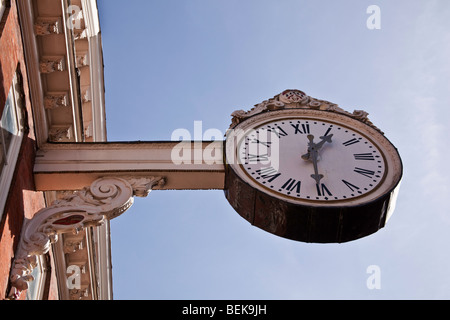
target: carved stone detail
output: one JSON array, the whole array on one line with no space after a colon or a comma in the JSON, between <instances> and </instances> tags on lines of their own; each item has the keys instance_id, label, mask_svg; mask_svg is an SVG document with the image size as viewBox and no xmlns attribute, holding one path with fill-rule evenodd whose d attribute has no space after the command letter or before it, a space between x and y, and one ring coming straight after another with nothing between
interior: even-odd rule
<instances>
[{"instance_id":1,"label":"carved stone detail","mask_svg":"<svg viewBox=\"0 0 450 320\"><path fill-rule=\"evenodd\" d=\"M164 178L158 177L126 177L127 181L130 183L133 188L134 192L134 195L138 197L147 197L148 195L155 186L162 188L164 186L166 182Z\"/></svg>"},{"instance_id":2,"label":"carved stone detail","mask_svg":"<svg viewBox=\"0 0 450 320\"><path fill-rule=\"evenodd\" d=\"M81 93L82 102L85 103L90 102L92 98L91 95L91 87L89 86L82 88L82 95Z\"/></svg>"},{"instance_id":3,"label":"carved stone detail","mask_svg":"<svg viewBox=\"0 0 450 320\"><path fill-rule=\"evenodd\" d=\"M64 243L64 253L68 254L69 253L74 253L83 249L84 247L83 238L79 239L66 241Z\"/></svg>"},{"instance_id":4,"label":"carved stone detail","mask_svg":"<svg viewBox=\"0 0 450 320\"><path fill-rule=\"evenodd\" d=\"M56 198L60 200L72 195L78 191L72 191L68 190L66 191L60 191L56 192Z\"/></svg>"},{"instance_id":5,"label":"carved stone detail","mask_svg":"<svg viewBox=\"0 0 450 320\"><path fill-rule=\"evenodd\" d=\"M42 36L54 34L60 34L62 30L62 26L61 21L59 18L38 18L35 23L34 25L35 33L37 36Z\"/></svg>"},{"instance_id":6,"label":"carved stone detail","mask_svg":"<svg viewBox=\"0 0 450 320\"><path fill-rule=\"evenodd\" d=\"M65 142L70 141L73 135L72 134L72 128L73 127L70 126L66 127L53 127L49 130L48 137L49 141L54 142Z\"/></svg>"},{"instance_id":7,"label":"carved stone detail","mask_svg":"<svg viewBox=\"0 0 450 320\"><path fill-rule=\"evenodd\" d=\"M93 137L93 125L92 121L86 124L84 124L84 134L85 138L89 138Z\"/></svg>"},{"instance_id":8,"label":"carved stone detail","mask_svg":"<svg viewBox=\"0 0 450 320\"><path fill-rule=\"evenodd\" d=\"M86 39L88 35L87 34L87 29L78 29L74 28L73 33L74 31L74 40L81 40Z\"/></svg>"},{"instance_id":9,"label":"carved stone detail","mask_svg":"<svg viewBox=\"0 0 450 320\"><path fill-rule=\"evenodd\" d=\"M363 122L383 134L383 132L375 126L373 124L368 117L368 113L362 110L355 110L352 114L339 107L338 105L325 100L320 100L309 96L299 90L286 90L280 94L268 100L266 100L256 105L250 111L239 110L235 111L231 114L232 118L232 123L230 128L233 128L243 121L255 115L266 112L284 109L310 109L326 111L342 114Z\"/></svg>"},{"instance_id":10,"label":"carved stone detail","mask_svg":"<svg viewBox=\"0 0 450 320\"><path fill-rule=\"evenodd\" d=\"M79 68L90 65L89 64L89 55L86 53L81 53L76 55L76 66Z\"/></svg>"},{"instance_id":11,"label":"carved stone detail","mask_svg":"<svg viewBox=\"0 0 450 320\"><path fill-rule=\"evenodd\" d=\"M88 297L89 295L89 288L87 287L80 289L70 289L69 292L70 300L83 300L83 299Z\"/></svg>"},{"instance_id":12,"label":"carved stone detail","mask_svg":"<svg viewBox=\"0 0 450 320\"><path fill-rule=\"evenodd\" d=\"M45 96L44 105L45 109L50 110L55 109L61 107L65 107L69 106L69 95L67 92L63 92L59 93L55 92L53 93L49 93Z\"/></svg>"},{"instance_id":13,"label":"carved stone detail","mask_svg":"<svg viewBox=\"0 0 450 320\"><path fill-rule=\"evenodd\" d=\"M65 61L64 57L43 57L41 61L40 62L40 72L46 74L58 71L64 71L65 69Z\"/></svg>"},{"instance_id":14,"label":"carved stone detail","mask_svg":"<svg viewBox=\"0 0 450 320\"><path fill-rule=\"evenodd\" d=\"M28 282L33 280L31 273L37 265L38 256L45 254L49 251L51 244L56 242L61 234L71 233L76 234L87 227L101 225L106 220L110 220L122 214L133 204L134 196L145 196L157 185L161 186L166 182L160 177L120 177L105 177L95 181L88 187L53 203L50 207L42 209L32 219L25 222L16 257L13 263L10 279L13 290L13 295L17 296L20 292L28 288Z\"/></svg>"}]
</instances>

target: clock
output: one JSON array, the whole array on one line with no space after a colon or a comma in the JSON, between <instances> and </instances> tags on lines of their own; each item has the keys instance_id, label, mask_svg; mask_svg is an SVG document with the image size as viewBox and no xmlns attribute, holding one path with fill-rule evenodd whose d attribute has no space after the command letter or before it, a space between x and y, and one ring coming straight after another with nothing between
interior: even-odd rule
<instances>
[{"instance_id":1,"label":"clock","mask_svg":"<svg viewBox=\"0 0 450 320\"><path fill-rule=\"evenodd\" d=\"M298 90L286 90L281 94L258 105L248 112L240 111L233 112L233 122L227 134L225 150L226 162L225 194L229 202L240 215L257 227L282 237L298 241L323 243L348 242L371 234L383 228L393 211L402 175L402 163L397 150L378 128L371 123L363 110L349 113L330 102L315 99Z\"/></svg>"}]
</instances>

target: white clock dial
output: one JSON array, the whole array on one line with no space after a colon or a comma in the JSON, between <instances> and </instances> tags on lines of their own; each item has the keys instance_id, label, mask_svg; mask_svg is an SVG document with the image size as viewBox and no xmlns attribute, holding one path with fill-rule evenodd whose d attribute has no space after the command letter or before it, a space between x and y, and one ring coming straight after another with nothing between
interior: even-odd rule
<instances>
[{"instance_id":1,"label":"white clock dial","mask_svg":"<svg viewBox=\"0 0 450 320\"><path fill-rule=\"evenodd\" d=\"M298 117L267 122L248 132L240 142L237 149L240 166L252 180L264 187L264 189L289 198L325 202L329 202L354 199L374 191L382 182L386 172L386 165L382 152L369 138L357 131L337 123L321 120Z\"/></svg>"}]
</instances>

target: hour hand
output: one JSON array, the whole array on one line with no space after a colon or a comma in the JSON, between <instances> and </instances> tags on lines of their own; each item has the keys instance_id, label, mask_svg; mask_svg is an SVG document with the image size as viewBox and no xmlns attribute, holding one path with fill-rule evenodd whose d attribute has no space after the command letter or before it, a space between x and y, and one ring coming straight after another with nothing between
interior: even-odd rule
<instances>
[{"instance_id":1,"label":"hour hand","mask_svg":"<svg viewBox=\"0 0 450 320\"><path fill-rule=\"evenodd\" d=\"M329 135L323 136L320 137L321 141L320 142L316 144L313 141L315 136L311 135L306 136L309 140L308 149L308 153L305 154L301 156L303 160L308 161L312 161L312 157L311 154L320 150L326 142L331 143L332 143L332 140L333 134Z\"/></svg>"},{"instance_id":2,"label":"hour hand","mask_svg":"<svg viewBox=\"0 0 450 320\"><path fill-rule=\"evenodd\" d=\"M325 142L332 143L332 139L331 139L333 136L333 134L330 135L322 136L320 138L322 141L318 144L322 143L322 146Z\"/></svg>"},{"instance_id":3,"label":"hour hand","mask_svg":"<svg viewBox=\"0 0 450 320\"><path fill-rule=\"evenodd\" d=\"M302 154L301 158L306 161L307 161L311 160L310 153L308 153L303 155Z\"/></svg>"},{"instance_id":4,"label":"hour hand","mask_svg":"<svg viewBox=\"0 0 450 320\"><path fill-rule=\"evenodd\" d=\"M320 185L320 180L325 177L323 176L325 175L319 174L312 174L311 177L315 180L317 185Z\"/></svg>"},{"instance_id":5,"label":"hour hand","mask_svg":"<svg viewBox=\"0 0 450 320\"><path fill-rule=\"evenodd\" d=\"M314 149L318 151L318 149L319 151L326 142L331 143L332 143L332 139L333 135L332 133L331 135L323 136L320 137L321 141L318 143L314 145Z\"/></svg>"},{"instance_id":6,"label":"hour hand","mask_svg":"<svg viewBox=\"0 0 450 320\"><path fill-rule=\"evenodd\" d=\"M308 135L307 137L309 140L308 147L307 151L309 152L306 154L302 155L302 159L306 161L310 161L312 160L311 153L315 151L314 137L313 135Z\"/></svg>"}]
</instances>

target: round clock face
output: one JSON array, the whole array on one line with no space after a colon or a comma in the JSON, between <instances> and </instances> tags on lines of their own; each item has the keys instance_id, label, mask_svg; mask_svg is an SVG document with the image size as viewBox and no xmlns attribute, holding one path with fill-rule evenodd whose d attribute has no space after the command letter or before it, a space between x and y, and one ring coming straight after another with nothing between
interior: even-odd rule
<instances>
[{"instance_id":1,"label":"round clock face","mask_svg":"<svg viewBox=\"0 0 450 320\"><path fill-rule=\"evenodd\" d=\"M385 158L379 147L368 137L355 129L347 127L342 124L324 119L313 119L306 117L292 117L266 121L247 131L238 143L236 152L240 167L250 180L257 183L263 190L289 199L325 203L330 203L356 199L372 192L383 182L387 169Z\"/></svg>"}]
</instances>

